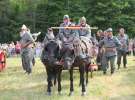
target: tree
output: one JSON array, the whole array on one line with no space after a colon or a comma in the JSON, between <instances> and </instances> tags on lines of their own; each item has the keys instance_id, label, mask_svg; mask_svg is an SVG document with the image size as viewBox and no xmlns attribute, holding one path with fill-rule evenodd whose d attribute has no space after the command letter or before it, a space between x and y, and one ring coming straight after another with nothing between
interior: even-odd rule
<instances>
[{"instance_id":1,"label":"tree","mask_svg":"<svg viewBox=\"0 0 135 100\"><path fill-rule=\"evenodd\" d=\"M85 4L87 5L87 9L85 14L88 19L89 19L89 23L99 26L100 29L105 29L109 27L112 27L116 33L118 29L118 28L123 27L125 28L130 36L133 36L135 31L134 25L135 25L134 13L135 11L132 9L135 7L134 4L135 6L135 1L131 0L109 0L111 1L105 0L86 0Z\"/></svg>"},{"instance_id":2,"label":"tree","mask_svg":"<svg viewBox=\"0 0 135 100\"><path fill-rule=\"evenodd\" d=\"M22 24L26 24L31 30L32 34L34 32L40 31L43 33L39 36L38 40L42 41L46 32L46 28L53 26L59 26L62 21L63 17L63 15L68 14L73 21L77 24L80 17L85 16L87 19L88 24L92 26L96 26L104 30L108 28L108 27L112 27L114 29L114 33L118 33L117 32L120 27L124 27L126 30L129 36L131 37L135 36L135 7L135 1L133 0L109 0L111 1L105 0L1 0L0 3L0 42L6 42L15 41L19 39L19 31ZM55 31L56 34L59 31ZM95 30L91 32L95 33Z\"/></svg>"}]
</instances>

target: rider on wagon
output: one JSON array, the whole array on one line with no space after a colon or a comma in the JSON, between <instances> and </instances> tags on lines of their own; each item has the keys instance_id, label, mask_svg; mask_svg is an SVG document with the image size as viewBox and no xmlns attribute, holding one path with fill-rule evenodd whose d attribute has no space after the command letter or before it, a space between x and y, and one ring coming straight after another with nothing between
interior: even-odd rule
<instances>
[{"instance_id":1,"label":"rider on wagon","mask_svg":"<svg viewBox=\"0 0 135 100\"><path fill-rule=\"evenodd\" d=\"M83 27L79 30L78 31L79 36L83 36L88 38L89 40L91 37L91 32L90 25L87 24L86 19L85 17L81 17L79 21L79 24L77 24L81 27Z\"/></svg>"},{"instance_id":2,"label":"rider on wagon","mask_svg":"<svg viewBox=\"0 0 135 100\"><path fill-rule=\"evenodd\" d=\"M62 48L64 48L68 46L69 48L69 45L72 49L72 44L74 37L78 34L76 34L75 30L63 28L64 29L59 29L59 32L57 36L57 39L61 41L63 45L62 44ZM68 15L64 15L63 19L63 23L60 24L60 27L70 27L75 26L70 20L70 19Z\"/></svg>"},{"instance_id":3,"label":"rider on wagon","mask_svg":"<svg viewBox=\"0 0 135 100\"><path fill-rule=\"evenodd\" d=\"M70 20L69 15L64 15L63 19L63 23L60 24L60 27L67 27L71 25L72 23ZM65 33L66 29L59 29L59 34L64 33Z\"/></svg>"}]
</instances>

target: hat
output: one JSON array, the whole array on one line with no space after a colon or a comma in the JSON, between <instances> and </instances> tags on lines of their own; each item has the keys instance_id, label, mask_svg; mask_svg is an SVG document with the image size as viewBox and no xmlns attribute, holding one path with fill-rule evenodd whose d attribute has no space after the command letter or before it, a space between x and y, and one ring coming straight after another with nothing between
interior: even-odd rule
<instances>
[{"instance_id":1,"label":"hat","mask_svg":"<svg viewBox=\"0 0 135 100\"><path fill-rule=\"evenodd\" d=\"M84 16L79 19L86 22L86 18Z\"/></svg>"},{"instance_id":2,"label":"hat","mask_svg":"<svg viewBox=\"0 0 135 100\"><path fill-rule=\"evenodd\" d=\"M27 29L26 25L23 24L21 28L22 29Z\"/></svg>"},{"instance_id":3,"label":"hat","mask_svg":"<svg viewBox=\"0 0 135 100\"><path fill-rule=\"evenodd\" d=\"M112 32L112 28L109 28L105 31L108 32Z\"/></svg>"},{"instance_id":4,"label":"hat","mask_svg":"<svg viewBox=\"0 0 135 100\"><path fill-rule=\"evenodd\" d=\"M64 15L63 19L69 19L69 15Z\"/></svg>"},{"instance_id":5,"label":"hat","mask_svg":"<svg viewBox=\"0 0 135 100\"><path fill-rule=\"evenodd\" d=\"M103 32L101 29L97 31L100 33Z\"/></svg>"},{"instance_id":6,"label":"hat","mask_svg":"<svg viewBox=\"0 0 135 100\"><path fill-rule=\"evenodd\" d=\"M52 31L52 28L48 28L48 31Z\"/></svg>"}]
</instances>

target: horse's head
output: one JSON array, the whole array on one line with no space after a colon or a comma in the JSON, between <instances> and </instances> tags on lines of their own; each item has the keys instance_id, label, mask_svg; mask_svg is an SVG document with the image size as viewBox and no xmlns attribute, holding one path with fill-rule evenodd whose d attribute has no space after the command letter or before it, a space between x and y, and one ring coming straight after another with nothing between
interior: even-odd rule
<instances>
[{"instance_id":1,"label":"horse's head","mask_svg":"<svg viewBox=\"0 0 135 100\"><path fill-rule=\"evenodd\" d=\"M82 48L81 40L79 38L75 38L77 39L74 39L73 44L75 55L76 56L78 56L83 53ZM84 49L84 48L83 47L83 49Z\"/></svg>"},{"instance_id":2,"label":"horse's head","mask_svg":"<svg viewBox=\"0 0 135 100\"><path fill-rule=\"evenodd\" d=\"M91 59L92 51L92 43L88 38L84 37L79 37L81 38L76 38L73 42L74 51L75 53L75 57L83 61L84 60L86 62L88 62L87 59L88 61L90 57Z\"/></svg>"},{"instance_id":3,"label":"horse's head","mask_svg":"<svg viewBox=\"0 0 135 100\"><path fill-rule=\"evenodd\" d=\"M74 61L74 51L72 47L71 48L71 43L70 45L66 45L62 47L64 48L61 50L62 57L64 61L64 68L66 69L70 69Z\"/></svg>"},{"instance_id":4,"label":"horse's head","mask_svg":"<svg viewBox=\"0 0 135 100\"><path fill-rule=\"evenodd\" d=\"M57 61L60 55L60 48L58 43L56 42L58 41L51 40L53 41L49 41L46 45L43 50L45 54L44 53L45 57L43 58L47 59L45 60L53 63L55 63L55 61Z\"/></svg>"}]
</instances>

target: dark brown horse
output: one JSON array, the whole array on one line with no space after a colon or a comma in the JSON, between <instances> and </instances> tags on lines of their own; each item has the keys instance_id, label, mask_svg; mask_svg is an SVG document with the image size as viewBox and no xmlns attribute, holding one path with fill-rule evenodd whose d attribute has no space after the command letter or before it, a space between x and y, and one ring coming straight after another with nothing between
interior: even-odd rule
<instances>
[{"instance_id":1,"label":"dark brown horse","mask_svg":"<svg viewBox=\"0 0 135 100\"><path fill-rule=\"evenodd\" d=\"M55 40L53 41L49 41L45 47L43 49L42 53L41 60L44 65L46 69L47 75L47 83L48 81L47 90L47 94L50 95L51 95L51 86L53 85L52 82L53 78L54 80L54 85L56 82L56 78L58 81L58 93L61 94L61 77L62 67L59 63L60 51L59 45Z\"/></svg>"},{"instance_id":2,"label":"dark brown horse","mask_svg":"<svg viewBox=\"0 0 135 100\"><path fill-rule=\"evenodd\" d=\"M88 83L88 77L89 67L91 63L91 59L93 55L92 52L93 48L92 50L93 45L91 41L92 40L87 39L89 38L83 37L82 37L75 39L73 42L74 48L75 58L76 58L74 62L75 65L79 67L80 77L80 84L82 87L82 95L85 95L86 94L86 90L85 85L89 84ZM86 84L85 81L85 72L86 74Z\"/></svg>"},{"instance_id":3,"label":"dark brown horse","mask_svg":"<svg viewBox=\"0 0 135 100\"><path fill-rule=\"evenodd\" d=\"M74 38L74 40L68 45L73 45L71 46L66 46L63 51L64 51L63 54L64 64L64 68L67 68L69 70L70 76L70 91L69 95L72 95L74 90L73 83L73 71L74 67L79 67L80 77L80 84L82 87L82 95L85 95L86 93L86 84L88 84L88 70L90 63L91 54L92 46L92 42L90 40L86 40L86 38L84 37L80 38ZM86 82L85 79L85 71L86 73Z\"/></svg>"}]
</instances>

